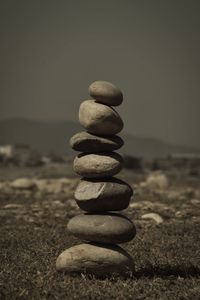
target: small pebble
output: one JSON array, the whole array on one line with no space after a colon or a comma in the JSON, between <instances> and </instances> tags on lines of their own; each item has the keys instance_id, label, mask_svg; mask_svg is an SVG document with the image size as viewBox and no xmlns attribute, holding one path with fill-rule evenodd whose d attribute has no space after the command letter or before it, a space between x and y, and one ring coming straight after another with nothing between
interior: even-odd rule
<instances>
[{"instance_id":1,"label":"small pebble","mask_svg":"<svg viewBox=\"0 0 200 300\"><path fill-rule=\"evenodd\" d=\"M157 224L163 223L164 220L163 219L159 214L155 213L150 213L142 215L142 217L140 218L145 219L150 219L154 220Z\"/></svg>"},{"instance_id":2,"label":"small pebble","mask_svg":"<svg viewBox=\"0 0 200 300\"><path fill-rule=\"evenodd\" d=\"M131 197L133 194L133 190L128 184L123 181L113 177L109 178L95 179L86 180L82 179L76 189L75 193L75 197L76 201L80 208L86 211L92 212L105 211L109 211L122 210L128 207Z\"/></svg>"},{"instance_id":3,"label":"small pebble","mask_svg":"<svg viewBox=\"0 0 200 300\"><path fill-rule=\"evenodd\" d=\"M35 187L35 183L34 180L27 178L19 178L15 180L11 183L11 187L16 189L23 190L30 190L34 188Z\"/></svg>"}]
</instances>

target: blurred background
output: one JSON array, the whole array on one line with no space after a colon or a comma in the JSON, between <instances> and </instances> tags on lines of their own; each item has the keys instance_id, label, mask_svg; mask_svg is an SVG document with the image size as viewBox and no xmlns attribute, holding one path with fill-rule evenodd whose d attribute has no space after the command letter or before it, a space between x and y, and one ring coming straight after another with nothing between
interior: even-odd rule
<instances>
[{"instance_id":1,"label":"blurred background","mask_svg":"<svg viewBox=\"0 0 200 300\"><path fill-rule=\"evenodd\" d=\"M145 1L133 0L118 1L110 0L60 1L44 0L40 1L14 0L1 0L0 5L1 38L0 57L0 145L18 145L22 148L26 145L44 154L52 152L64 155L72 153L68 144L69 138L81 129L78 123L78 111L80 103L88 97L88 85L95 80L106 80L112 82L121 88L124 94L124 102L117 110L124 120L125 126L122 135L125 140L125 145L122 151L124 154L150 158L155 157L164 157L170 154L179 155L200 155L200 141L199 136L200 120L199 116L200 106L200 55L200 2L196 0L161 1L157 0Z\"/></svg>"},{"instance_id":2,"label":"blurred background","mask_svg":"<svg viewBox=\"0 0 200 300\"><path fill-rule=\"evenodd\" d=\"M199 239L200 233L200 96L200 0L27 0L0 0L0 229L0 299L133 299L161 299L200 299ZM55 272L55 259L62 251L80 242L67 234L67 223L72 217L83 213L74 200L74 193L80 179L73 169L73 157L78 154L69 147L69 139L83 128L78 123L78 112L80 103L88 98L88 86L95 80L111 81L123 91L125 101L116 109L124 121L124 128L120 135L126 143L120 150L124 160L124 169L116 176L127 182L133 190L129 207L123 212L137 227L137 238L122 247L133 256L137 274L129 280L114 279L98 280L83 276L75 278L63 277ZM95 187L91 193L103 199Z\"/></svg>"}]
</instances>

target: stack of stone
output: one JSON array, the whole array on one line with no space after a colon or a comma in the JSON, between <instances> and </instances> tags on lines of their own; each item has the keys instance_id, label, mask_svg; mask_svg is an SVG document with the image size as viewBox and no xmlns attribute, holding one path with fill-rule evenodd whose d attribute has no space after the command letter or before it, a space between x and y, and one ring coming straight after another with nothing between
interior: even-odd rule
<instances>
[{"instance_id":1,"label":"stack of stone","mask_svg":"<svg viewBox=\"0 0 200 300\"><path fill-rule=\"evenodd\" d=\"M133 260L129 254L116 244L124 243L129 241L135 236L136 232L134 224L125 216L112 212L127 209L130 199L133 193L131 187L126 183L116 178L112 177L121 171L122 165L122 157L114 151L120 148L123 144L123 140L117 135L123 128L123 122L119 115L112 107L120 105L123 100L122 92L114 85L105 81L96 81L90 85L89 90L90 96L95 100L86 100L80 105L79 116L79 120L81 124L87 131L78 133L70 139L70 144L73 149L82 153L77 156L74 161L74 171L78 174L83 177L75 192L75 198L79 207L86 212L72 218L68 224L68 232L76 237L88 242L73 247L64 251L58 258L56 263L57 269L70 273L84 273L96 275L109 275L127 273L133 270Z\"/></svg>"}]
</instances>

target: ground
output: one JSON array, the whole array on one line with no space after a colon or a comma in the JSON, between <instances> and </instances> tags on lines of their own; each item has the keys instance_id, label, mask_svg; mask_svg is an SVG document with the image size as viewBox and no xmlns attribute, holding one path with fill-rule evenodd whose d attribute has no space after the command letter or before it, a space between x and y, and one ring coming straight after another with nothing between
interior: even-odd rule
<instances>
[{"instance_id":1,"label":"ground","mask_svg":"<svg viewBox=\"0 0 200 300\"><path fill-rule=\"evenodd\" d=\"M130 278L109 278L103 279L89 278L84 275L72 277L55 271L55 262L58 255L67 248L81 242L67 234L66 227L68 220L73 216L81 212L73 202L73 193L79 178L70 173L70 170L62 166L55 165L47 168L42 167L29 169L9 168L1 168L0 173L0 253L0 262L1 266L0 279L0 299L153 299L200 299L200 228L199 224L200 190L198 176L186 176L181 172L165 173L169 181L169 186L160 188L149 186L145 183L146 173L123 172L120 176L128 181L135 188L135 195L128 209L123 212L135 223L137 230L137 237L130 242L122 245L133 257L135 261L135 272ZM12 181L18 177L35 178L36 185L25 188L15 186ZM163 222L158 223L151 219L143 219L143 215L154 212L163 218Z\"/></svg>"}]
</instances>

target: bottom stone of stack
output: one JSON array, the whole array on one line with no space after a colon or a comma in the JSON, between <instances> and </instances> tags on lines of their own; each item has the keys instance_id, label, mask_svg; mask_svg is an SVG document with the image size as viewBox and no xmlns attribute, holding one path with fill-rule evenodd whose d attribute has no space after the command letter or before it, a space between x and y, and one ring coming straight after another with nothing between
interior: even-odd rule
<instances>
[{"instance_id":1,"label":"bottom stone of stack","mask_svg":"<svg viewBox=\"0 0 200 300\"><path fill-rule=\"evenodd\" d=\"M58 271L62 271L68 273L78 273L76 274L84 273L90 275L100 276L121 275L130 275L130 273L134 271L134 263L132 257L124 250L120 247L116 245L112 245L97 243L85 243L70 248L61 253L57 259L56 263L56 267Z\"/></svg>"}]
</instances>

